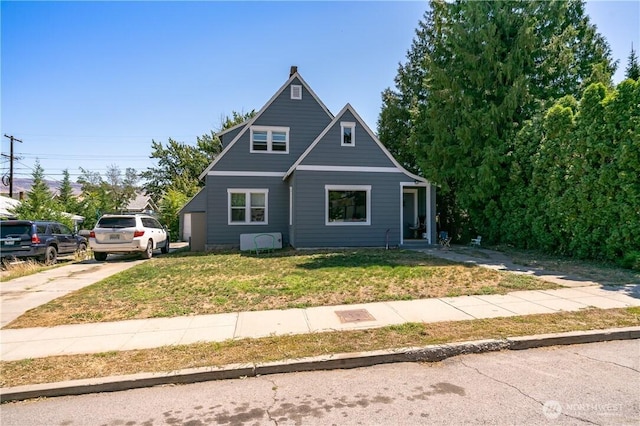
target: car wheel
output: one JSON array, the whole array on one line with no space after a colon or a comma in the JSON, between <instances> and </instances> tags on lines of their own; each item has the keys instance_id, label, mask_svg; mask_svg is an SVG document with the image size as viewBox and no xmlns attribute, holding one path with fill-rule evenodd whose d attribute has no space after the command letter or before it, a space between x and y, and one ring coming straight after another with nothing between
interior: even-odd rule
<instances>
[{"instance_id":1,"label":"car wheel","mask_svg":"<svg viewBox=\"0 0 640 426\"><path fill-rule=\"evenodd\" d=\"M142 254L142 257L146 259L150 259L152 257L153 253L153 244L152 240L149 240L147 244L147 246L145 250Z\"/></svg>"},{"instance_id":2,"label":"car wheel","mask_svg":"<svg viewBox=\"0 0 640 426\"><path fill-rule=\"evenodd\" d=\"M48 265L52 265L56 263L57 261L57 251L55 247L53 246L48 246L45 251L45 253L42 259L45 264Z\"/></svg>"},{"instance_id":3,"label":"car wheel","mask_svg":"<svg viewBox=\"0 0 640 426\"><path fill-rule=\"evenodd\" d=\"M107 259L108 253L100 252L94 252L94 256L95 260L100 261L104 261Z\"/></svg>"},{"instance_id":4,"label":"car wheel","mask_svg":"<svg viewBox=\"0 0 640 426\"><path fill-rule=\"evenodd\" d=\"M161 251L162 254L166 254L169 252L170 244L168 237L165 241L165 244L162 246Z\"/></svg>"}]
</instances>

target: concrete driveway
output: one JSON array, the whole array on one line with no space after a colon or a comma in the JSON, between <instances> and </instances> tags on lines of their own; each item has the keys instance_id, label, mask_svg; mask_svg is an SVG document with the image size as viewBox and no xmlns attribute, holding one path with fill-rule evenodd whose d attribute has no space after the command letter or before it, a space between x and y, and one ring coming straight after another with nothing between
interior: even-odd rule
<instances>
[{"instance_id":1,"label":"concrete driveway","mask_svg":"<svg viewBox=\"0 0 640 426\"><path fill-rule=\"evenodd\" d=\"M132 258L133 259L119 259L107 262L98 262L93 259L58 267L1 283L0 288L0 328L4 326L29 310L84 287L92 284L112 275L130 268L145 260Z\"/></svg>"},{"instance_id":2,"label":"concrete driveway","mask_svg":"<svg viewBox=\"0 0 640 426\"><path fill-rule=\"evenodd\" d=\"M27 311L50 301L87 286L146 261L136 256L124 255L110 255L108 262L98 262L92 259L61 266L34 274L6 281L0 280L0 329ZM188 243L171 243L170 252L185 247Z\"/></svg>"}]
</instances>

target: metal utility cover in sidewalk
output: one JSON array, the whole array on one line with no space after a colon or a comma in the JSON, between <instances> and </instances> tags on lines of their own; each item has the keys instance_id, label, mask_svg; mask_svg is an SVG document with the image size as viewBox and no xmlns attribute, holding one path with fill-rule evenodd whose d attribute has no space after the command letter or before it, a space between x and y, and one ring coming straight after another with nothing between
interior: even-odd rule
<instances>
[{"instance_id":1,"label":"metal utility cover in sidewalk","mask_svg":"<svg viewBox=\"0 0 640 426\"><path fill-rule=\"evenodd\" d=\"M375 318L365 309L357 309L353 310L334 311L339 318L342 323L346 323L366 321L375 321Z\"/></svg>"}]
</instances>

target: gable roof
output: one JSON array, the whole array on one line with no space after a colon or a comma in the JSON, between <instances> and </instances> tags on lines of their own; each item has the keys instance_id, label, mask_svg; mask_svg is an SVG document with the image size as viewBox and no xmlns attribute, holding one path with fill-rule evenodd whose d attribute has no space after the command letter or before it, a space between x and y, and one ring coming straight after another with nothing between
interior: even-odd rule
<instances>
[{"instance_id":1,"label":"gable roof","mask_svg":"<svg viewBox=\"0 0 640 426\"><path fill-rule=\"evenodd\" d=\"M216 133L215 135L219 137L238 128L243 126L247 124L249 120L246 120L229 128L222 130L221 131Z\"/></svg>"},{"instance_id":2,"label":"gable roof","mask_svg":"<svg viewBox=\"0 0 640 426\"><path fill-rule=\"evenodd\" d=\"M189 212L187 211L186 211L191 204L197 202L199 197L204 194L205 187L201 187L196 194L193 195L184 205L178 212L179 215L185 213Z\"/></svg>"},{"instance_id":3,"label":"gable roof","mask_svg":"<svg viewBox=\"0 0 640 426\"><path fill-rule=\"evenodd\" d=\"M147 210L149 206L154 212L158 210L157 206L151 197L145 194L136 191L135 198L129 201L126 209L130 211L140 211Z\"/></svg>"},{"instance_id":4,"label":"gable roof","mask_svg":"<svg viewBox=\"0 0 640 426\"><path fill-rule=\"evenodd\" d=\"M200 175L198 179L203 179L214 166L236 143L251 126L271 105L286 88L297 78L304 87L312 96L321 107L325 111L329 117L333 119L334 117L325 105L317 96L296 70L289 78L276 92L266 104L249 120L224 131L227 132L244 124L244 127L238 134L209 165Z\"/></svg>"},{"instance_id":5,"label":"gable roof","mask_svg":"<svg viewBox=\"0 0 640 426\"><path fill-rule=\"evenodd\" d=\"M344 114L348 111L352 114L359 123L381 150L389 159L399 171L415 180L427 183L428 180L412 173L405 169L393 156L380 141L350 104L348 102L343 108L333 119L294 163L285 174L282 180L286 180L301 163L310 153L331 128L336 125Z\"/></svg>"},{"instance_id":6,"label":"gable roof","mask_svg":"<svg viewBox=\"0 0 640 426\"><path fill-rule=\"evenodd\" d=\"M15 199L3 196L0 195L0 217L13 217L14 215L9 211L16 208L20 203L20 201Z\"/></svg>"}]
</instances>

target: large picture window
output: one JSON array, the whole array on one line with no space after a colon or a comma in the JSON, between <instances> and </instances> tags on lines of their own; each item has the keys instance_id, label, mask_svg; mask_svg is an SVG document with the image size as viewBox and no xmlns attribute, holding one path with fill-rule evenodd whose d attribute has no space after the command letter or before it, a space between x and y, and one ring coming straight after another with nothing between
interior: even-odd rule
<instances>
[{"instance_id":1,"label":"large picture window","mask_svg":"<svg viewBox=\"0 0 640 426\"><path fill-rule=\"evenodd\" d=\"M326 225L370 225L371 221L371 186L365 185L357 186L325 185L326 197L326 204L325 208L326 216Z\"/></svg>"},{"instance_id":2,"label":"large picture window","mask_svg":"<svg viewBox=\"0 0 640 426\"><path fill-rule=\"evenodd\" d=\"M228 189L228 201L229 205L228 222L230 225L235 224L267 224L268 220L268 190L260 189Z\"/></svg>"},{"instance_id":3,"label":"large picture window","mask_svg":"<svg viewBox=\"0 0 640 426\"><path fill-rule=\"evenodd\" d=\"M289 127L276 127L252 126L250 130L251 145L250 152L255 153L288 153L289 131Z\"/></svg>"}]
</instances>

